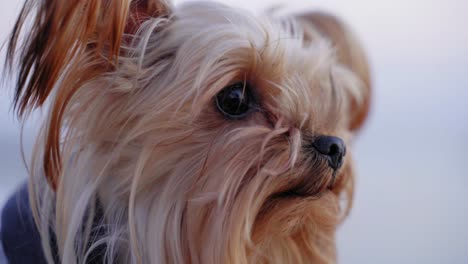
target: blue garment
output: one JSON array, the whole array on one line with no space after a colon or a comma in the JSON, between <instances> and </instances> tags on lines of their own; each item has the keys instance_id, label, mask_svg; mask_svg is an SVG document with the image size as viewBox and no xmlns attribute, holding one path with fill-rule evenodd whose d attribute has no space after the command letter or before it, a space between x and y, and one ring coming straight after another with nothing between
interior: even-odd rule
<instances>
[{"instance_id":1,"label":"blue garment","mask_svg":"<svg viewBox=\"0 0 468 264\"><path fill-rule=\"evenodd\" d=\"M10 198L7 202L2 211L1 218L0 235L0 239L8 263L13 264L47 264L42 248L39 232L34 222L31 209L29 203L29 196L26 182ZM96 202L97 210L93 221L94 227L91 232L91 237L98 239L106 233L103 223L103 214L98 202ZM87 260L87 264L97 264L104 263L106 249L105 245L100 245L93 250ZM59 263L57 253L55 236L51 233L51 245L54 256L55 263ZM0 264L7 264L2 262L1 254L0 257Z\"/></svg>"},{"instance_id":2,"label":"blue garment","mask_svg":"<svg viewBox=\"0 0 468 264\"><path fill-rule=\"evenodd\" d=\"M8 200L2 211L1 218L0 240L1 240L5 256L10 264L28 264L32 263L37 264L46 264L41 244L39 233L34 222L28 200L29 198L28 192L26 184L23 184Z\"/></svg>"}]
</instances>

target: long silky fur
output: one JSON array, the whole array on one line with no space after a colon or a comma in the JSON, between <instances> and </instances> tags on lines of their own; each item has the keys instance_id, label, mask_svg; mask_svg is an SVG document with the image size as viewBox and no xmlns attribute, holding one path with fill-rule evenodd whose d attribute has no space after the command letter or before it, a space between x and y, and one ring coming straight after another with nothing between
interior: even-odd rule
<instances>
[{"instance_id":1,"label":"long silky fur","mask_svg":"<svg viewBox=\"0 0 468 264\"><path fill-rule=\"evenodd\" d=\"M31 165L30 189L32 206L48 262L85 263L90 261L96 251L102 251L106 263L332 263L336 261L334 236L337 226L351 207L354 176L350 153L338 176L333 174L323 160L304 154L303 147L310 138L319 134L338 134L349 143L367 115L370 93L367 63L359 45L338 20L316 16L282 19L265 16L257 17L240 10L213 3L189 3L176 8L165 2L150 1L98 0L92 1L28 0L14 28L8 51L8 61L11 68L20 66L15 101L19 116L23 116L49 102L46 119L37 140ZM227 120L217 112L213 99L222 88L236 80L249 82L257 88L263 106L247 120ZM350 36L337 41L320 22L333 24ZM306 197L282 197L282 193L299 185L312 195ZM34 23L23 43L18 42L29 17ZM351 61L344 59L343 50L356 55ZM52 237L56 238L58 255L54 255ZM347 205L341 206L342 195L347 198Z\"/></svg>"}]
</instances>

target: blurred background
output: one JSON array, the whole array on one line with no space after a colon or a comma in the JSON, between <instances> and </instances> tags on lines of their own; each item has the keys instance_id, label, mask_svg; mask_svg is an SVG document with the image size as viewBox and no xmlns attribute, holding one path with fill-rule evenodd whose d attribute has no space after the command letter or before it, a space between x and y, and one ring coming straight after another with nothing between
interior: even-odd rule
<instances>
[{"instance_id":1,"label":"blurred background","mask_svg":"<svg viewBox=\"0 0 468 264\"><path fill-rule=\"evenodd\" d=\"M468 263L468 193L465 188L468 184L468 48L468 0L390 0L384 1L362 0L314 0L306 1L236 0L234 4L226 0L228 4L239 6L255 12L278 4L293 12L314 9L329 11L341 17L351 25L368 51L373 72L374 88L374 99L370 119L355 145L358 176L356 197L351 215L338 232L339 262L344 264L363 263ZM20 153L20 125L11 111L12 90L0 89L0 206L21 181L27 177ZM22 4L21 0L1 0L0 5L0 38L3 42L12 26ZM24 141L26 156L30 153L33 137L37 130L37 122L32 121L25 126Z\"/></svg>"}]
</instances>

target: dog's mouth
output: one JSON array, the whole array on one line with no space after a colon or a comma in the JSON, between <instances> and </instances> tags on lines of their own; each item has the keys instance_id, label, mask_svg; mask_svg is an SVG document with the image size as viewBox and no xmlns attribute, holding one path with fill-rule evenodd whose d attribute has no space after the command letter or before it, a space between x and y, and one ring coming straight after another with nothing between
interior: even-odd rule
<instances>
[{"instance_id":1,"label":"dog's mouth","mask_svg":"<svg viewBox=\"0 0 468 264\"><path fill-rule=\"evenodd\" d=\"M292 180L287 183L280 189L278 189L267 198L259 212L258 217L259 218L263 217L276 210L277 206L281 205L285 206L285 203L292 205L299 203L316 201L329 194L336 194L341 182L346 176L338 171L329 170L322 168L309 171L307 174L302 175L296 180Z\"/></svg>"},{"instance_id":2,"label":"dog's mouth","mask_svg":"<svg viewBox=\"0 0 468 264\"><path fill-rule=\"evenodd\" d=\"M329 175L323 175L314 179L311 179L306 177L297 183L293 184L292 186L278 192L271 196L274 199L296 199L320 197L322 193L333 190L339 176L335 170Z\"/></svg>"}]
</instances>

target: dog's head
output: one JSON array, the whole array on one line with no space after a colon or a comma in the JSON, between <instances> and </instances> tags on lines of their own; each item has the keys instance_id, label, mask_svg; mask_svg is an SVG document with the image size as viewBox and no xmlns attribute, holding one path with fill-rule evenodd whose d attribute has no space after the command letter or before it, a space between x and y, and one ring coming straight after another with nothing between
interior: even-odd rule
<instances>
[{"instance_id":1,"label":"dog's head","mask_svg":"<svg viewBox=\"0 0 468 264\"><path fill-rule=\"evenodd\" d=\"M370 84L366 60L362 50L348 29L334 17L320 13L312 13L286 18L269 15L255 16L245 11L211 3L191 3L175 8L164 2L146 1L78 1L74 4L58 1L41 1L32 34L20 56L20 75L16 101L20 113L25 113L50 99L50 112L40 139L37 157L44 161L41 166L56 197L55 214L60 216L54 224L62 259L84 259L88 241L79 225L93 213L89 210L99 200L105 223L111 226L99 241L107 244L108 259L115 257L145 263L291 263L328 262L334 260L334 230L350 204L353 190L352 139L365 120L369 108ZM12 60L21 24L28 15L27 9L20 18L13 35L9 53ZM341 208L339 199L346 195L349 204Z\"/></svg>"}]
</instances>

